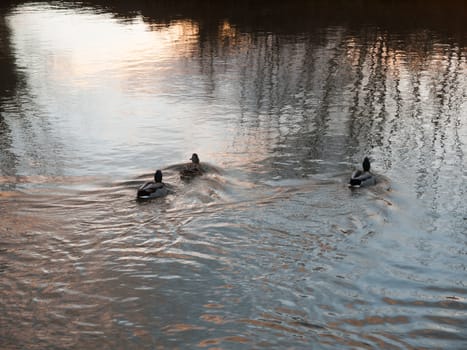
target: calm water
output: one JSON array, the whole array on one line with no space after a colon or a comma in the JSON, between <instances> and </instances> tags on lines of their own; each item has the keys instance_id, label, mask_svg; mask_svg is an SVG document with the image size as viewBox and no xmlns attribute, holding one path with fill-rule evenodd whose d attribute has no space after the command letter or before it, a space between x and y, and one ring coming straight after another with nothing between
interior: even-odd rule
<instances>
[{"instance_id":1,"label":"calm water","mask_svg":"<svg viewBox=\"0 0 467 350\"><path fill-rule=\"evenodd\" d=\"M240 349L467 349L467 30L460 14L466 7L443 9L434 5L419 7L357 9L347 15L331 5L297 8L290 14L279 8L209 9L163 6L132 8L121 2L114 6L43 3L15 4L3 9L0 19L0 297L0 349L157 349L161 348ZM165 181L173 185L176 193L163 199L140 203L135 201L136 188L158 168L164 169ZM350 191L346 185L349 175L367 154L381 180L375 188ZM189 184L181 182L172 166L187 161L193 151L212 168L209 174Z\"/></svg>"}]
</instances>

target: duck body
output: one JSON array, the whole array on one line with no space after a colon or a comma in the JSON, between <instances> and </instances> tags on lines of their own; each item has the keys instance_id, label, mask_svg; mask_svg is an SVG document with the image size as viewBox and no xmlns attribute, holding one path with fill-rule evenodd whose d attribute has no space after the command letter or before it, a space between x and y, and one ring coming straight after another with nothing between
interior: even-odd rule
<instances>
[{"instance_id":1,"label":"duck body","mask_svg":"<svg viewBox=\"0 0 467 350\"><path fill-rule=\"evenodd\" d=\"M352 187L365 187L370 186L376 184L376 180L374 175L368 172L365 172L358 170L353 173L349 182L349 186Z\"/></svg>"},{"instance_id":2,"label":"duck body","mask_svg":"<svg viewBox=\"0 0 467 350\"><path fill-rule=\"evenodd\" d=\"M201 176L204 172L200 164L200 161L198 156L195 152L190 159L192 162L185 165L184 166L180 171L180 178L183 180L190 180L198 176Z\"/></svg>"},{"instance_id":3,"label":"duck body","mask_svg":"<svg viewBox=\"0 0 467 350\"><path fill-rule=\"evenodd\" d=\"M151 181L146 183L139 188L137 192L137 198L142 199L148 199L162 197L168 194L168 190L164 183L156 183Z\"/></svg>"},{"instance_id":4,"label":"duck body","mask_svg":"<svg viewBox=\"0 0 467 350\"><path fill-rule=\"evenodd\" d=\"M162 172L159 170L157 170L154 176L154 181L147 182L138 188L137 193L137 199L146 199L157 198L165 196L170 192L167 187L162 181Z\"/></svg>"},{"instance_id":5,"label":"duck body","mask_svg":"<svg viewBox=\"0 0 467 350\"><path fill-rule=\"evenodd\" d=\"M369 157L365 157L362 164L363 170L357 170L352 173L349 183L349 187L364 187L371 186L376 184L376 177L370 171L370 162L368 158Z\"/></svg>"}]
</instances>

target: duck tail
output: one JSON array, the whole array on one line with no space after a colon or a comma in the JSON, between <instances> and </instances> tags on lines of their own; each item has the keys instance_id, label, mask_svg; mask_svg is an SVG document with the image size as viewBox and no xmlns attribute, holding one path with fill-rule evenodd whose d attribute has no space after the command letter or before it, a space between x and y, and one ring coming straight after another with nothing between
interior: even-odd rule
<instances>
[{"instance_id":1,"label":"duck tail","mask_svg":"<svg viewBox=\"0 0 467 350\"><path fill-rule=\"evenodd\" d=\"M351 186L360 186L362 181L359 179L355 178L351 178L349 184Z\"/></svg>"}]
</instances>

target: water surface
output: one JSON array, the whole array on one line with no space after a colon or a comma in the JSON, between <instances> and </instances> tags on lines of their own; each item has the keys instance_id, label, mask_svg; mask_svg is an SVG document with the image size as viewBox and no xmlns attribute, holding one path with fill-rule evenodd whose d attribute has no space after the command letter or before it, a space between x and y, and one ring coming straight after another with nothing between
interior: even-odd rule
<instances>
[{"instance_id":1,"label":"water surface","mask_svg":"<svg viewBox=\"0 0 467 350\"><path fill-rule=\"evenodd\" d=\"M0 202L0 341L2 349L85 348L120 349L169 348L463 349L467 344L466 318L467 150L467 53L461 3L419 5L383 4L351 9L341 3L259 7L232 6L226 0L224 8L193 8L183 2L178 6L113 3L89 5L38 2L9 5L3 9L0 24ZM136 188L161 168L166 182L174 186L175 194L145 203L135 201ZM348 176L367 154L380 181L372 189L348 190ZM196 151L211 171L191 183L182 182L173 166L186 161Z\"/></svg>"}]
</instances>

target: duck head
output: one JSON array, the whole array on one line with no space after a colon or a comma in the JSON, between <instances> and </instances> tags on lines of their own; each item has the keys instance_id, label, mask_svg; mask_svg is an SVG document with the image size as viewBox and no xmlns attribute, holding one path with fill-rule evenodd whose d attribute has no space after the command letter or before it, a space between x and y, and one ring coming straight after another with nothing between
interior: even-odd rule
<instances>
[{"instance_id":1,"label":"duck head","mask_svg":"<svg viewBox=\"0 0 467 350\"><path fill-rule=\"evenodd\" d=\"M365 157L362 164L363 170L363 171L368 172L369 172L370 168L370 161L368 157Z\"/></svg>"},{"instance_id":2,"label":"duck head","mask_svg":"<svg viewBox=\"0 0 467 350\"><path fill-rule=\"evenodd\" d=\"M154 175L154 179L156 183L161 183L162 181L162 174L161 170L157 170Z\"/></svg>"},{"instance_id":3,"label":"duck head","mask_svg":"<svg viewBox=\"0 0 467 350\"><path fill-rule=\"evenodd\" d=\"M195 153L193 153L191 158L190 159L193 163L197 164L201 163L200 162L198 155Z\"/></svg>"}]
</instances>

